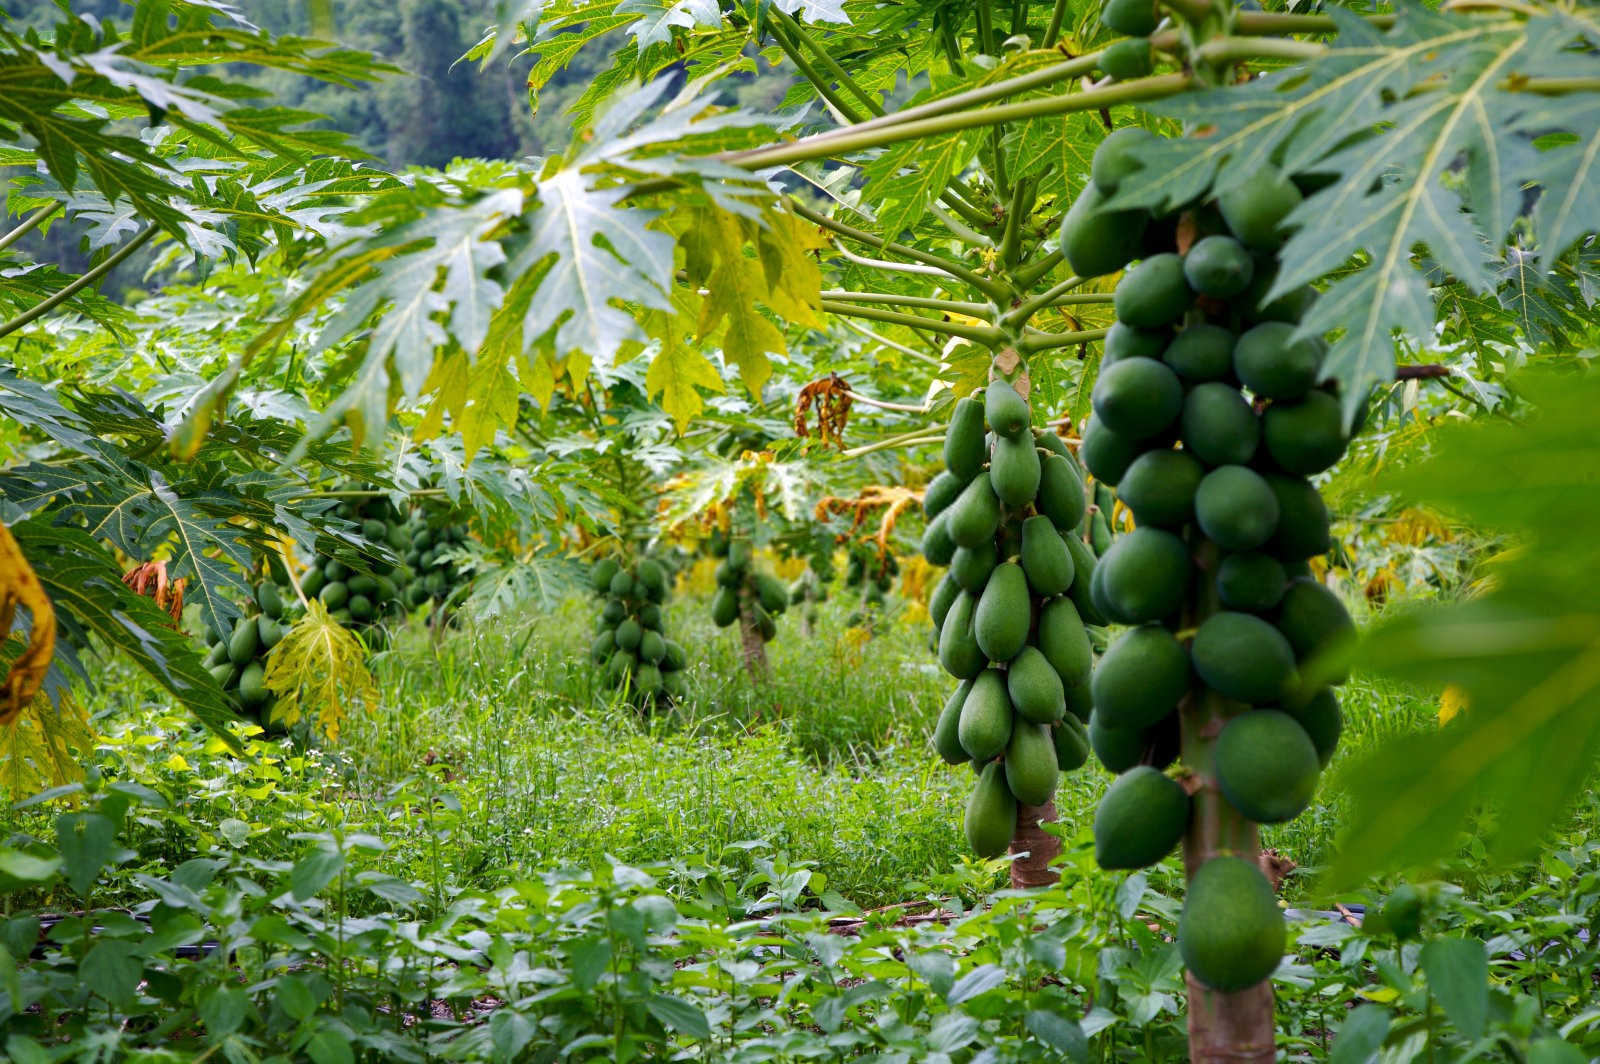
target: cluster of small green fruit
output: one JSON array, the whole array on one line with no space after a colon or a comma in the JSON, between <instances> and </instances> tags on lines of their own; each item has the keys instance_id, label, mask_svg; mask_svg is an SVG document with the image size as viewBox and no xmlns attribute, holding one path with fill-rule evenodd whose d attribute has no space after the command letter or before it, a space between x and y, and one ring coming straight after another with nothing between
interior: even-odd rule
<instances>
[{"instance_id":1,"label":"cluster of small green fruit","mask_svg":"<svg viewBox=\"0 0 1600 1064\"><path fill-rule=\"evenodd\" d=\"M401 535L387 539L392 547L399 540L403 545L397 548L405 565L402 574L408 577L401 585L401 595L406 607L413 609L431 603L447 606L465 581L456 563L456 552L469 539L467 526L443 516L431 516L425 508L419 508L402 527Z\"/></svg>"},{"instance_id":2,"label":"cluster of small green fruit","mask_svg":"<svg viewBox=\"0 0 1600 1064\"><path fill-rule=\"evenodd\" d=\"M745 617L764 644L776 636L776 618L785 612L790 602L790 592L775 576L755 567L753 546L749 539L739 536L729 536L719 531L710 538L709 545L712 555L720 559L715 571L717 589L712 598L711 615L717 627L726 627Z\"/></svg>"},{"instance_id":3,"label":"cluster of small green fruit","mask_svg":"<svg viewBox=\"0 0 1600 1064\"><path fill-rule=\"evenodd\" d=\"M1051 801L1060 773L1083 765L1090 747L1083 727L1090 714L1091 638L1084 624L1095 557L1078 534L1088 512L1084 484L1074 459L1057 435L1032 431L1030 406L1006 380L995 378L982 401L963 397L955 405L943 446L946 469L929 484L923 500L927 523L922 549L929 562L950 567L929 598L941 665L960 682L939 715L934 737L935 750L951 765L970 761L980 775L966 808L964 828L970 847L984 857L1004 852L1015 833L1020 805L1041 806Z\"/></svg>"},{"instance_id":4,"label":"cluster of small green fruit","mask_svg":"<svg viewBox=\"0 0 1600 1064\"><path fill-rule=\"evenodd\" d=\"M242 715L253 718L264 726L268 724L274 697L265 682L266 657L303 612L292 598L287 607L276 586L268 581L257 586L254 605L257 611L241 616L225 635L208 623L202 631L208 649L204 662L226 694L237 703Z\"/></svg>"},{"instance_id":5,"label":"cluster of small green fruit","mask_svg":"<svg viewBox=\"0 0 1600 1064\"><path fill-rule=\"evenodd\" d=\"M1341 600L1312 576L1308 560L1330 549L1328 512L1310 477L1335 465L1348 445L1339 398L1324 382L1322 342L1297 335L1297 323L1316 297L1308 287L1268 301L1286 216L1302 197L1292 180L1268 169L1229 193L1157 217L1098 208L1138 162L1127 147L1150 133L1129 129L1107 138L1093 160L1093 181L1063 223L1062 242L1070 264L1082 276L1108 273L1138 258L1114 289L1117 322L1109 333L1079 456L1097 481L1114 485L1137 525L1102 556L1089 590L1098 612L1127 629L1108 649L1094 672L1090 741L1101 762L1120 775L1103 798L1095 819L1096 856L1107 869L1153 865L1177 847L1191 828L1191 790L1214 787L1239 818L1281 824L1306 808L1340 734L1340 712L1332 688L1343 676L1312 664L1354 634ZM1265 980L1281 959L1286 929L1271 886L1254 861L1224 850L1193 869L1179 930L1180 949L1192 975L1215 990L1236 991ZM1166 773L1181 749L1201 762L1187 766L1189 787Z\"/></svg>"},{"instance_id":6,"label":"cluster of small green fruit","mask_svg":"<svg viewBox=\"0 0 1600 1064\"><path fill-rule=\"evenodd\" d=\"M887 612L887 595L892 589L900 570L898 561L890 551L880 556L875 544L868 542L852 542L848 552L845 575L845 584L858 598L858 602L847 618L847 626L863 628L875 633Z\"/></svg>"},{"instance_id":7,"label":"cluster of small green fruit","mask_svg":"<svg viewBox=\"0 0 1600 1064\"><path fill-rule=\"evenodd\" d=\"M591 571L591 587L604 601L590 655L608 685L625 690L631 702L642 708L684 696L686 688L682 672L687 662L685 648L663 635L663 605L667 597L669 576L665 566L647 557L628 567L613 557L597 561Z\"/></svg>"}]
</instances>

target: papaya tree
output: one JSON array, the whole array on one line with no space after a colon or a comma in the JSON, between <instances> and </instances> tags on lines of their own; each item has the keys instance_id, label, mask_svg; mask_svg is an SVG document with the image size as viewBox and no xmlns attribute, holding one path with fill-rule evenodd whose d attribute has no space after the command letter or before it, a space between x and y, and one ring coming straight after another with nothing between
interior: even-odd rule
<instances>
[{"instance_id":1,"label":"papaya tree","mask_svg":"<svg viewBox=\"0 0 1600 1064\"><path fill-rule=\"evenodd\" d=\"M1101 500L1115 482L1134 526L1092 567L1085 602L1126 627L1091 683L1102 760L1127 768L1105 815L1105 862L1136 863L1182 841L1191 887L1183 928L1194 1060L1273 1059L1271 975L1281 952L1283 925L1257 866L1256 823L1292 816L1308 796L1338 717L1324 690L1340 673L1323 651L1346 640L1345 621L1299 567L1325 546L1314 477L1337 461L1375 394L1399 378L1439 377L1424 353L1446 342L1483 377L1502 372L1501 341L1557 342L1589 327L1600 90L1592 60L1600 33L1588 9L1559 1L1294 14L1212 0L874 5L856 0L640 9L629 3L510 5L473 56L532 55L534 88L584 48L606 49L612 62L574 105L575 146L541 164L482 167L358 206L352 219L370 228L319 248L312 281L211 386L175 446L191 447L254 358L270 356L299 321L334 299L344 306L318 338L319 349L355 338L360 351L325 422L367 436L397 402L442 405L452 419L473 417L472 397L517 389L544 405L556 386L639 359L649 395L682 427L693 426L722 382L707 352L718 350L757 400L799 338L835 320L867 333L883 359L935 385L923 425L885 446L949 445L976 485L970 429L946 433L978 391L1006 386L1027 409L977 432L979 466L1044 464L1033 431L1062 420ZM790 82L783 116L720 105L716 85L777 70ZM1165 810L1165 836L1137 838L1117 828L1116 806L1137 788L1135 807ZM1012 515L982 500L962 527L975 550ZM1168 686L1131 693L1116 675L1147 668ZM1285 753L1261 773L1261 749Z\"/></svg>"}]
</instances>

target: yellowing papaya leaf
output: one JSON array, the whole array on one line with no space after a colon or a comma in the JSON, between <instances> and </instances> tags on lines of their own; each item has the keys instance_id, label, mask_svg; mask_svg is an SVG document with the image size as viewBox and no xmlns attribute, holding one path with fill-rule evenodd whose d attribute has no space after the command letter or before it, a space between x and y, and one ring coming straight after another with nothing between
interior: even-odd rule
<instances>
[{"instance_id":1,"label":"yellowing papaya leaf","mask_svg":"<svg viewBox=\"0 0 1600 1064\"><path fill-rule=\"evenodd\" d=\"M815 253L826 247L827 243L817 226L804 221L790 211L770 208L763 215L765 226L757 234L757 248L762 264L768 289L767 303L771 310L786 322L816 328L822 327L818 312L821 296L821 269Z\"/></svg>"},{"instance_id":2,"label":"yellowing papaya leaf","mask_svg":"<svg viewBox=\"0 0 1600 1064\"><path fill-rule=\"evenodd\" d=\"M668 320L664 331L660 334L661 346L648 368L646 376L646 389L652 397L659 395L661 407L673 420L678 430L683 431L705 406L696 388L720 393L725 389L717 367L696 347L682 343L672 321Z\"/></svg>"},{"instance_id":3,"label":"yellowing papaya leaf","mask_svg":"<svg viewBox=\"0 0 1600 1064\"><path fill-rule=\"evenodd\" d=\"M53 607L40 582L8 528L0 524L0 642L8 639L17 606L28 609L31 617L27 645L8 667L0 695L0 727L11 726L40 690L54 653L56 623Z\"/></svg>"},{"instance_id":4,"label":"yellowing papaya leaf","mask_svg":"<svg viewBox=\"0 0 1600 1064\"><path fill-rule=\"evenodd\" d=\"M93 751L96 735L90 724L87 711L74 697L70 689L63 689L53 702L47 698L34 699L8 726L0 729L0 792L16 800L48 788L75 781L82 777L83 758Z\"/></svg>"},{"instance_id":5,"label":"yellowing papaya leaf","mask_svg":"<svg viewBox=\"0 0 1600 1064\"><path fill-rule=\"evenodd\" d=\"M277 698L272 711L273 719L290 726L309 714L314 715L316 727L331 740L337 740L341 723L353 708L374 708L380 695L366 663L367 651L357 636L335 622L319 599L308 599L306 613L283 637L268 655L264 681Z\"/></svg>"},{"instance_id":6,"label":"yellowing papaya leaf","mask_svg":"<svg viewBox=\"0 0 1600 1064\"><path fill-rule=\"evenodd\" d=\"M709 293L702 306L698 335L704 340L726 318L721 340L724 355L738 366L742 380L752 395L759 398L772 369L768 353L785 353L787 349L782 333L762 314L759 306L769 295L761 265L745 254L746 237L756 233L756 225L725 211L700 211L716 253L716 263L705 283Z\"/></svg>"}]
</instances>

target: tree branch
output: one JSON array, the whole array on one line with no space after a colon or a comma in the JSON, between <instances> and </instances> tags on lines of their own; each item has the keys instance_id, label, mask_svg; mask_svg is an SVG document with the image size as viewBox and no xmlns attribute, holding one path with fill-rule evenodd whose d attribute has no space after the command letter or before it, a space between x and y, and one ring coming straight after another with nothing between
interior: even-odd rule
<instances>
[{"instance_id":1,"label":"tree branch","mask_svg":"<svg viewBox=\"0 0 1600 1064\"><path fill-rule=\"evenodd\" d=\"M107 274L147 242L159 229L152 222L110 256L45 300L0 326L0 338L7 335L43 316Z\"/></svg>"},{"instance_id":2,"label":"tree branch","mask_svg":"<svg viewBox=\"0 0 1600 1064\"><path fill-rule=\"evenodd\" d=\"M0 250L4 250L37 227L64 206L63 202L57 201L39 208L29 215L10 231L0 238Z\"/></svg>"},{"instance_id":3,"label":"tree branch","mask_svg":"<svg viewBox=\"0 0 1600 1064\"><path fill-rule=\"evenodd\" d=\"M825 300L888 304L942 312L960 314L971 317L987 317L993 314L994 308L991 304L945 300L936 298L902 295L894 293L858 292L839 290L823 290L820 297Z\"/></svg>"},{"instance_id":4,"label":"tree branch","mask_svg":"<svg viewBox=\"0 0 1600 1064\"><path fill-rule=\"evenodd\" d=\"M998 303L1007 296L1006 288L994 281L980 276L958 263L933 254L908 247L837 221L824 215L798 200L792 200L792 206L796 213L840 235L875 248L887 254L893 254L939 268L951 276L964 281L983 294Z\"/></svg>"},{"instance_id":5,"label":"tree branch","mask_svg":"<svg viewBox=\"0 0 1600 1064\"><path fill-rule=\"evenodd\" d=\"M1008 327L1015 328L1022 326L1038 311L1052 305L1069 291L1084 283L1086 279L1073 276L1047 290L1047 291L1024 301L1007 313L1001 322ZM1081 301L1098 302L1111 300L1112 296L1106 295L1102 299L1099 294L1092 294L1095 298Z\"/></svg>"},{"instance_id":6,"label":"tree branch","mask_svg":"<svg viewBox=\"0 0 1600 1064\"><path fill-rule=\"evenodd\" d=\"M1439 364L1413 364L1397 366L1394 375L1394 380L1421 380L1445 378L1452 375L1452 371L1446 366Z\"/></svg>"},{"instance_id":7,"label":"tree branch","mask_svg":"<svg viewBox=\"0 0 1600 1064\"><path fill-rule=\"evenodd\" d=\"M1069 346L1103 339L1109 330L1105 329L1096 329L1062 333L1031 333L1018 342L1018 348L1026 354L1041 350Z\"/></svg>"},{"instance_id":8,"label":"tree branch","mask_svg":"<svg viewBox=\"0 0 1600 1064\"><path fill-rule=\"evenodd\" d=\"M919 316L824 299L820 303L820 308L831 313L868 319L885 323L924 329L932 332L961 337L979 343L992 344L1000 339L1001 331L991 326L971 326Z\"/></svg>"}]
</instances>

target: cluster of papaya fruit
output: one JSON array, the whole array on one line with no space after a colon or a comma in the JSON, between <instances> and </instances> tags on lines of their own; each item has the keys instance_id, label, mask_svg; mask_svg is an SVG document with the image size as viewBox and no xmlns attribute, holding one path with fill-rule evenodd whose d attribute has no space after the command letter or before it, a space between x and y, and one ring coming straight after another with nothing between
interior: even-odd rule
<instances>
[{"instance_id":1,"label":"cluster of papaya fruit","mask_svg":"<svg viewBox=\"0 0 1600 1064\"><path fill-rule=\"evenodd\" d=\"M869 542L852 542L848 551L845 575L845 584L859 600L847 618L847 626L876 632L886 610L888 596L900 571L898 562L891 551L880 555L875 545Z\"/></svg>"},{"instance_id":2,"label":"cluster of papaya fruit","mask_svg":"<svg viewBox=\"0 0 1600 1064\"><path fill-rule=\"evenodd\" d=\"M264 582L256 588L254 609L238 619L230 631L223 633L208 623L203 630L203 637L208 646L205 664L226 694L235 701L241 714L254 719L264 726L269 725L273 696L264 679L266 657L302 612L292 598L287 605L275 583Z\"/></svg>"},{"instance_id":3,"label":"cluster of papaya fruit","mask_svg":"<svg viewBox=\"0 0 1600 1064\"><path fill-rule=\"evenodd\" d=\"M753 545L748 538L728 535L719 531L710 538L710 552L720 560L715 571L716 589L711 606L712 621L720 628L731 625L745 616L764 644L776 636L776 619L789 607L791 592L775 576L755 567Z\"/></svg>"},{"instance_id":4,"label":"cluster of papaya fruit","mask_svg":"<svg viewBox=\"0 0 1600 1064\"><path fill-rule=\"evenodd\" d=\"M1113 292L1117 320L1109 332L1079 457L1097 481L1113 485L1136 523L1101 559L1089 588L1094 605L1109 621L1130 627L1111 644L1093 673L1090 739L1098 758L1119 776L1101 800L1094 827L1097 858L1108 869L1153 865L1177 847L1190 827L1192 790L1212 777L1221 798L1244 820L1275 825L1305 809L1342 729L1333 688L1343 677L1311 663L1353 635L1353 626L1339 598L1312 576L1308 560L1330 549L1329 514L1310 477L1335 465L1348 445L1338 398L1323 382L1323 344L1295 333L1316 292L1304 288L1268 302L1287 215L1302 195L1290 179L1267 170L1244 187L1157 218L1095 209L1135 163L1125 149L1145 132L1126 130L1108 137L1093 160L1093 183L1070 211L1061 236L1070 262L1079 274L1107 273L1134 260ZM1266 978L1280 960L1286 932L1271 886L1252 859L1223 853L1194 868L1179 926L1180 950L1193 976L1219 991L1241 990ZM1210 765L1190 765L1188 788L1164 771L1179 755L1181 728L1209 755ZM1165 251L1149 241L1164 233Z\"/></svg>"},{"instance_id":5,"label":"cluster of papaya fruit","mask_svg":"<svg viewBox=\"0 0 1600 1064\"><path fill-rule=\"evenodd\" d=\"M1100 66L1103 73L1117 81L1147 76L1154 70L1154 52L1149 37L1157 28L1160 16L1154 0L1108 0L1101 12L1101 23L1114 32L1128 35L1127 39L1116 41L1101 51Z\"/></svg>"},{"instance_id":6,"label":"cluster of papaya fruit","mask_svg":"<svg viewBox=\"0 0 1600 1064\"><path fill-rule=\"evenodd\" d=\"M468 529L461 523L449 520L447 515L430 515L424 507L415 511L403 525L399 536L386 538L392 548L398 539L404 546L396 547L405 565L401 575L408 578L401 583L401 597L406 607L414 609L430 603L446 606L464 581L455 559L455 552L468 540Z\"/></svg>"},{"instance_id":7,"label":"cluster of papaya fruit","mask_svg":"<svg viewBox=\"0 0 1600 1064\"><path fill-rule=\"evenodd\" d=\"M832 542L829 538L822 544L816 544L807 557L807 566L790 586L789 591L790 606L803 609L802 617L808 633L818 623L818 606L827 600L830 594L830 586L837 574L831 548Z\"/></svg>"},{"instance_id":8,"label":"cluster of papaya fruit","mask_svg":"<svg viewBox=\"0 0 1600 1064\"><path fill-rule=\"evenodd\" d=\"M1091 712L1090 680L1093 649L1085 623L1095 558L1078 533L1088 514L1087 495L1074 458L1057 435L1032 431L1030 406L1006 380L991 381L982 402L968 396L956 402L944 442L945 470L931 481L923 497L927 524L922 549L929 562L950 567L930 596L930 613L937 629L939 663L960 682L940 713L933 738L936 751L948 764L971 762L980 775L965 810L964 829L970 847L983 857L1004 853L1016 830L1019 805L1042 806L1052 799L1060 773L1083 765L1090 747L1083 727Z\"/></svg>"},{"instance_id":9,"label":"cluster of papaya fruit","mask_svg":"<svg viewBox=\"0 0 1600 1064\"><path fill-rule=\"evenodd\" d=\"M614 687L625 688L631 701L641 709L667 699L682 698L686 692L682 671L687 662L685 648L663 635L663 606L668 594L669 575L663 564L646 557L629 567L613 557L597 561L591 571L591 588L604 599L590 659L601 668L605 680Z\"/></svg>"}]
</instances>

